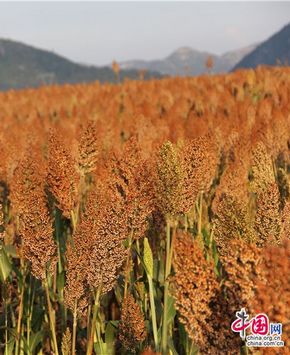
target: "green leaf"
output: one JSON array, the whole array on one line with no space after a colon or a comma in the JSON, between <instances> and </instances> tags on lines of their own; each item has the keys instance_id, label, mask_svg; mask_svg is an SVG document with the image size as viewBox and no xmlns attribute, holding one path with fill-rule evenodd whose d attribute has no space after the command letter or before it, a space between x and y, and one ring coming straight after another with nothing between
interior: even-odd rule
<instances>
[{"instance_id":1,"label":"green leaf","mask_svg":"<svg viewBox=\"0 0 290 355\"><path fill-rule=\"evenodd\" d=\"M105 336L105 341L108 346L111 346L111 344L114 344L115 335L117 328L110 322L109 321L106 327Z\"/></svg>"},{"instance_id":2,"label":"green leaf","mask_svg":"<svg viewBox=\"0 0 290 355\"><path fill-rule=\"evenodd\" d=\"M25 354L32 355L32 353L30 351L26 338L23 337L25 336L21 335L21 344L20 348Z\"/></svg>"},{"instance_id":3,"label":"green leaf","mask_svg":"<svg viewBox=\"0 0 290 355\"><path fill-rule=\"evenodd\" d=\"M5 245L5 247L4 247L7 254L8 255L12 257L13 258L17 258L19 257L16 251L16 250L15 246L11 245Z\"/></svg>"},{"instance_id":4,"label":"green leaf","mask_svg":"<svg viewBox=\"0 0 290 355\"><path fill-rule=\"evenodd\" d=\"M104 354L109 355L114 354L109 352L108 351L107 347L106 343L105 343L101 340L100 342L96 343L94 343L94 349L96 354L99 355Z\"/></svg>"},{"instance_id":5,"label":"green leaf","mask_svg":"<svg viewBox=\"0 0 290 355\"><path fill-rule=\"evenodd\" d=\"M105 333L105 340L106 354L111 354L113 355L114 353L115 342L117 329L115 325L110 322L108 322Z\"/></svg>"},{"instance_id":6,"label":"green leaf","mask_svg":"<svg viewBox=\"0 0 290 355\"><path fill-rule=\"evenodd\" d=\"M2 282L6 282L5 281L9 275L12 269L12 265L8 256L3 246L1 244L0 247L0 278Z\"/></svg>"},{"instance_id":7,"label":"green leaf","mask_svg":"<svg viewBox=\"0 0 290 355\"><path fill-rule=\"evenodd\" d=\"M64 272L60 272L62 273L58 273L57 276L57 290L61 291L62 290L64 289L65 281L65 279Z\"/></svg>"},{"instance_id":8,"label":"green leaf","mask_svg":"<svg viewBox=\"0 0 290 355\"><path fill-rule=\"evenodd\" d=\"M147 274L152 278L153 278L153 269L154 271L153 256L152 251L147 238L145 236L144 241L144 254L143 259Z\"/></svg>"},{"instance_id":9,"label":"green leaf","mask_svg":"<svg viewBox=\"0 0 290 355\"><path fill-rule=\"evenodd\" d=\"M207 248L209 248L210 244L210 235L206 229L204 228L202 228L202 233L204 242Z\"/></svg>"},{"instance_id":10,"label":"green leaf","mask_svg":"<svg viewBox=\"0 0 290 355\"><path fill-rule=\"evenodd\" d=\"M111 320L110 323L117 331L119 324L119 320L113 320L115 321Z\"/></svg>"},{"instance_id":11,"label":"green leaf","mask_svg":"<svg viewBox=\"0 0 290 355\"><path fill-rule=\"evenodd\" d=\"M168 338L168 342L169 354L175 355L179 355L174 346L173 340L172 338Z\"/></svg>"},{"instance_id":12,"label":"green leaf","mask_svg":"<svg viewBox=\"0 0 290 355\"><path fill-rule=\"evenodd\" d=\"M44 332L45 331L41 330L36 333L35 333L30 336L29 347L32 354L34 354L37 347L42 341L43 340Z\"/></svg>"},{"instance_id":13,"label":"green leaf","mask_svg":"<svg viewBox=\"0 0 290 355\"><path fill-rule=\"evenodd\" d=\"M4 355L9 355L14 353L14 351L15 339L13 339L11 338L5 346L5 350Z\"/></svg>"},{"instance_id":14,"label":"green leaf","mask_svg":"<svg viewBox=\"0 0 290 355\"><path fill-rule=\"evenodd\" d=\"M165 269L164 260L162 259L160 260L154 260L154 279L159 280L157 281L161 284L164 284L165 280L165 274L164 276Z\"/></svg>"},{"instance_id":15,"label":"green leaf","mask_svg":"<svg viewBox=\"0 0 290 355\"><path fill-rule=\"evenodd\" d=\"M166 320L167 318L167 324L171 323L174 319L175 318L176 312L174 305L174 299L173 297L169 295L168 298L167 311L167 315Z\"/></svg>"}]
</instances>

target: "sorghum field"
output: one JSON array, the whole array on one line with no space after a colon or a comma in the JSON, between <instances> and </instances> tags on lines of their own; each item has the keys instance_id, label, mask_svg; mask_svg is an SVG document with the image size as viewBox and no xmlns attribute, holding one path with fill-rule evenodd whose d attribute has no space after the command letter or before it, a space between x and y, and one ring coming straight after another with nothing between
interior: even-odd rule
<instances>
[{"instance_id":1,"label":"sorghum field","mask_svg":"<svg viewBox=\"0 0 290 355\"><path fill-rule=\"evenodd\" d=\"M289 274L290 241L290 67L260 67L256 70L243 70L225 75L207 75L191 78L171 78L147 81L126 81L122 84L49 86L36 90L12 91L0 94L0 229L0 274L1 278L0 311L0 354L173 354L289 354L290 321L290 285ZM246 348L239 334L231 331L231 324L243 306L251 316L265 312L271 321L283 324L284 348L258 349Z\"/></svg>"}]
</instances>

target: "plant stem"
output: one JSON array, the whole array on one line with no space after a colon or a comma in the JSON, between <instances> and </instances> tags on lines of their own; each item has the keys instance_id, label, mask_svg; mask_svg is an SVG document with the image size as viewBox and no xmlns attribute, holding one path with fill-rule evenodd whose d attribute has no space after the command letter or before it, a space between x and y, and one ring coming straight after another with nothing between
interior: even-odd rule
<instances>
[{"instance_id":1,"label":"plant stem","mask_svg":"<svg viewBox=\"0 0 290 355\"><path fill-rule=\"evenodd\" d=\"M155 346L156 350L158 350L158 336L157 325L156 314L154 296L154 290L152 278L147 272L149 287L150 305L151 309L152 324L153 330L153 334Z\"/></svg>"},{"instance_id":2,"label":"plant stem","mask_svg":"<svg viewBox=\"0 0 290 355\"><path fill-rule=\"evenodd\" d=\"M138 238L136 241L136 249L139 256L140 254L140 246ZM140 260L141 259L137 258L137 264L140 265Z\"/></svg>"},{"instance_id":3,"label":"plant stem","mask_svg":"<svg viewBox=\"0 0 290 355\"><path fill-rule=\"evenodd\" d=\"M56 239L58 256L57 269L57 273L59 273L55 275L61 275L63 271L62 262L61 241L61 227L60 222L61 224L59 210L55 209L55 227ZM61 333L64 333L66 329L67 317L67 313L66 308L64 305L64 292L63 287L58 287L58 300L60 305L61 321Z\"/></svg>"},{"instance_id":4,"label":"plant stem","mask_svg":"<svg viewBox=\"0 0 290 355\"><path fill-rule=\"evenodd\" d=\"M127 253L126 268L126 272L124 288L124 298L126 298L127 294L128 285L130 277L130 262L131 250L133 234L133 230L132 229L130 235L129 240L129 244Z\"/></svg>"},{"instance_id":5,"label":"plant stem","mask_svg":"<svg viewBox=\"0 0 290 355\"><path fill-rule=\"evenodd\" d=\"M184 217L184 227L186 233L188 229L188 221L187 214L185 214Z\"/></svg>"},{"instance_id":6,"label":"plant stem","mask_svg":"<svg viewBox=\"0 0 290 355\"><path fill-rule=\"evenodd\" d=\"M8 352L7 348L8 340L8 324L7 307L7 299L6 286L6 282L4 282L2 286L2 294L4 306L5 314L5 348L4 355L9 355Z\"/></svg>"},{"instance_id":7,"label":"plant stem","mask_svg":"<svg viewBox=\"0 0 290 355\"><path fill-rule=\"evenodd\" d=\"M72 355L75 355L76 345L76 339L77 323L77 301L75 301L73 317L73 328L72 345Z\"/></svg>"},{"instance_id":8,"label":"plant stem","mask_svg":"<svg viewBox=\"0 0 290 355\"><path fill-rule=\"evenodd\" d=\"M47 277L44 281L44 285L46 293L47 302L48 308L48 312L50 324L50 326L52 334L52 341L54 349L55 355L57 355L59 354L58 349L56 336L54 322L54 317L52 308L50 300L49 290L48 286Z\"/></svg>"},{"instance_id":9,"label":"plant stem","mask_svg":"<svg viewBox=\"0 0 290 355\"><path fill-rule=\"evenodd\" d=\"M167 319L168 308L169 286L169 280L168 278L171 272L171 265L173 249L173 240L171 243L170 232L170 222L169 218L167 218L166 227L166 260L165 267L164 294L164 302L163 315L162 336L162 352L166 355L167 347L168 324ZM173 234L175 235L175 231Z\"/></svg>"},{"instance_id":10,"label":"plant stem","mask_svg":"<svg viewBox=\"0 0 290 355\"><path fill-rule=\"evenodd\" d=\"M199 211L198 227L198 236L201 236L202 232L201 234L202 226L202 207L203 197L203 193L201 190L200 196Z\"/></svg>"},{"instance_id":11,"label":"plant stem","mask_svg":"<svg viewBox=\"0 0 290 355\"><path fill-rule=\"evenodd\" d=\"M90 322L91 308L91 304L89 304L87 314L87 343L89 342L91 329L90 326Z\"/></svg>"},{"instance_id":12,"label":"plant stem","mask_svg":"<svg viewBox=\"0 0 290 355\"><path fill-rule=\"evenodd\" d=\"M30 341L31 324L32 320L33 308L35 293L35 286L31 275L30 274L30 278L29 297L29 304L27 320L27 342L29 345ZM30 296L31 294L31 298L30 300Z\"/></svg>"},{"instance_id":13,"label":"plant stem","mask_svg":"<svg viewBox=\"0 0 290 355\"><path fill-rule=\"evenodd\" d=\"M18 315L17 324L17 339L16 344L15 355L18 355L20 348L20 339L22 322L23 308L24 296L26 275L25 264L23 257L23 242L21 239L20 259L20 267L22 278L22 286L20 298L20 302ZM19 221L17 218L17 231L19 228Z\"/></svg>"},{"instance_id":14,"label":"plant stem","mask_svg":"<svg viewBox=\"0 0 290 355\"><path fill-rule=\"evenodd\" d=\"M97 314L99 309L99 302L101 289L101 285L100 284L96 293L94 305L93 310L93 317L92 321L91 326L90 336L87 349L87 355L92 355L93 350L94 338L95 331L97 318Z\"/></svg>"},{"instance_id":15,"label":"plant stem","mask_svg":"<svg viewBox=\"0 0 290 355\"><path fill-rule=\"evenodd\" d=\"M25 277L23 274L23 278L24 278L21 292L20 299L19 311L18 315L17 326L17 338L15 354L18 355L20 348L20 338L22 322L23 308L24 297L25 283Z\"/></svg>"},{"instance_id":16,"label":"plant stem","mask_svg":"<svg viewBox=\"0 0 290 355\"><path fill-rule=\"evenodd\" d=\"M194 344L192 340L190 348L189 355L192 355Z\"/></svg>"},{"instance_id":17,"label":"plant stem","mask_svg":"<svg viewBox=\"0 0 290 355\"><path fill-rule=\"evenodd\" d=\"M172 235L169 254L169 259L168 264L169 264L168 268L169 272L167 277L169 276L171 272L172 264L173 251L175 242L176 234L176 225L174 225L172 229ZM169 280L168 281L169 283Z\"/></svg>"}]
</instances>

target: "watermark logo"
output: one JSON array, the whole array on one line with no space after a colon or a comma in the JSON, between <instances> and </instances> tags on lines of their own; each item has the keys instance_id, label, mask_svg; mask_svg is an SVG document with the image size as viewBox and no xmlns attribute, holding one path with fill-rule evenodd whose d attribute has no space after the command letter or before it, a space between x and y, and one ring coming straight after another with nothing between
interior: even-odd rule
<instances>
[{"instance_id":1,"label":"watermark logo","mask_svg":"<svg viewBox=\"0 0 290 355\"><path fill-rule=\"evenodd\" d=\"M231 328L233 332L239 333L240 337L246 342L246 346L251 347L283 347L284 343L281 338L282 336L282 323L270 323L267 315L263 313L258 314L254 317L250 319L244 307L240 311L236 312L236 320L231 324ZM250 333L247 336L247 329Z\"/></svg>"}]
</instances>

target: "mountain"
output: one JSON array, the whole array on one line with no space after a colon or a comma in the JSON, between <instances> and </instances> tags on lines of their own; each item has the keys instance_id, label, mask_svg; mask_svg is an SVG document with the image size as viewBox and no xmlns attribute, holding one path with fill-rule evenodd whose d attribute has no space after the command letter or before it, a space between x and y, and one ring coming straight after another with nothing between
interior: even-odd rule
<instances>
[{"instance_id":1,"label":"mountain","mask_svg":"<svg viewBox=\"0 0 290 355\"><path fill-rule=\"evenodd\" d=\"M198 75L206 72L205 63L209 56L212 57L214 65L212 71L213 73L227 72L247 54L257 47L253 45L248 47L225 53L220 56L211 53L198 51L188 47L181 47L164 59L148 61L136 60L128 61L120 63L120 67L123 69L145 69L151 71L157 71L164 75Z\"/></svg>"},{"instance_id":2,"label":"mountain","mask_svg":"<svg viewBox=\"0 0 290 355\"><path fill-rule=\"evenodd\" d=\"M235 65L233 70L240 68L254 68L257 66L262 64L267 65L277 65L279 62L283 64L290 63L290 24L288 24L278 32L272 36L267 40L259 45L256 49L247 55L240 61Z\"/></svg>"},{"instance_id":3,"label":"mountain","mask_svg":"<svg viewBox=\"0 0 290 355\"><path fill-rule=\"evenodd\" d=\"M15 89L30 87L37 87L44 84L50 84L77 83L94 81L98 80L101 82L115 82L116 78L113 70L109 67L101 67L89 66L75 63L61 56L49 51L39 49L17 42L5 39L0 39L0 90ZM121 70L120 75L120 79L129 78L135 79L139 77L138 71L130 69L128 70ZM153 73L149 72L145 74L145 78L154 77L160 77L159 73Z\"/></svg>"}]
</instances>

